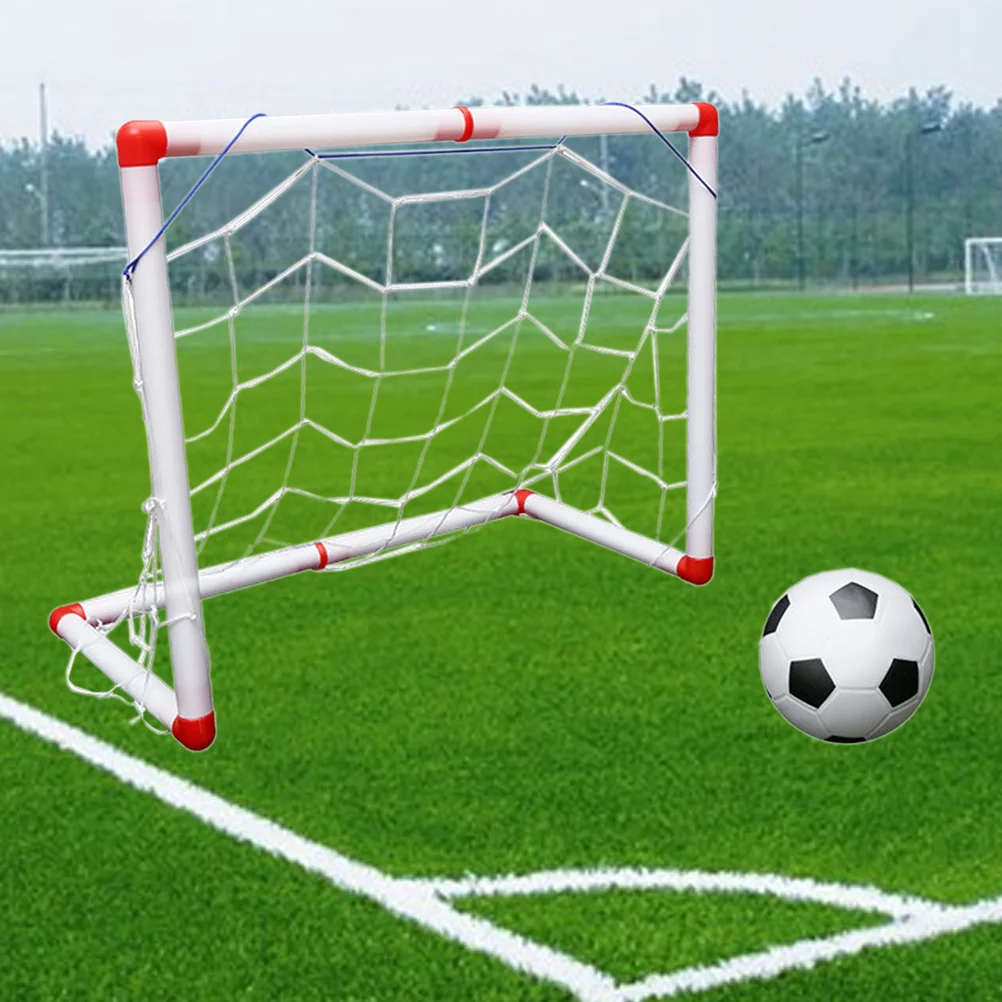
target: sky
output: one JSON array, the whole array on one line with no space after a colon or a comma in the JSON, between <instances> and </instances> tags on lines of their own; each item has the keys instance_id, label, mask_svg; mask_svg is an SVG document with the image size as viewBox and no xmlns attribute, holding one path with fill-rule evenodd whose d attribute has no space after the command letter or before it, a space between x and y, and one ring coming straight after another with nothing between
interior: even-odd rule
<instances>
[{"instance_id":1,"label":"sky","mask_svg":"<svg viewBox=\"0 0 1002 1002\"><path fill-rule=\"evenodd\" d=\"M1002 95L998 40L1002 35L1002 5L969 0L839 0L822 4L812 0L649 0L495 0L491 4L440 0L177 0L47 0L41 8L29 3L6 4L0 32L0 140L38 135L38 83L47 83L52 128L97 144L108 141L120 123L133 118L187 119L393 108L449 106L467 95L496 99L503 90L524 91L534 82L553 89L560 83L590 98L636 100L653 84L669 90L683 74L735 100L744 91L773 106L791 92L800 93L818 76L832 89L847 74L870 96L886 99L943 83L961 100L992 106Z\"/></svg>"}]
</instances>

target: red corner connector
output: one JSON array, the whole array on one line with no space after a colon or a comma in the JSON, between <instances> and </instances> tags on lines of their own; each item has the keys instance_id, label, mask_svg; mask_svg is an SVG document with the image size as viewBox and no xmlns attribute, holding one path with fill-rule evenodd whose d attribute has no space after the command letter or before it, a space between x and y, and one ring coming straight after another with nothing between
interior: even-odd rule
<instances>
[{"instance_id":1,"label":"red corner connector","mask_svg":"<svg viewBox=\"0 0 1002 1002\"><path fill-rule=\"evenodd\" d=\"M165 128L161 122L137 120L124 124L119 130L116 137L119 167L155 166L166 154L168 142Z\"/></svg>"},{"instance_id":2,"label":"red corner connector","mask_svg":"<svg viewBox=\"0 0 1002 1002\"><path fill-rule=\"evenodd\" d=\"M206 749L212 744L216 734L214 712L210 712L209 714L199 718L190 719L179 717L175 718L171 729L174 736L183 746L192 751L202 751Z\"/></svg>"},{"instance_id":3,"label":"red corner connector","mask_svg":"<svg viewBox=\"0 0 1002 1002\"><path fill-rule=\"evenodd\" d=\"M719 117L717 108L711 104L697 101L696 106L700 112L698 125L688 133L691 137L708 136L717 136L719 132Z\"/></svg>"},{"instance_id":4,"label":"red corner connector","mask_svg":"<svg viewBox=\"0 0 1002 1002\"><path fill-rule=\"evenodd\" d=\"M516 491L514 495L518 504L518 514L521 515L526 514L525 505L528 498L532 496L534 492L527 489L521 489Z\"/></svg>"},{"instance_id":5,"label":"red corner connector","mask_svg":"<svg viewBox=\"0 0 1002 1002\"><path fill-rule=\"evenodd\" d=\"M70 614L79 616L82 619L86 619L85 612L80 603L75 603L59 607L52 611L49 618L49 625L51 630L58 636L58 624L63 617Z\"/></svg>"},{"instance_id":6,"label":"red corner connector","mask_svg":"<svg viewBox=\"0 0 1002 1002\"><path fill-rule=\"evenodd\" d=\"M696 558L686 555L680 559L677 569L677 573L680 578L693 585L704 585L712 579L714 565L714 558Z\"/></svg>"}]
</instances>

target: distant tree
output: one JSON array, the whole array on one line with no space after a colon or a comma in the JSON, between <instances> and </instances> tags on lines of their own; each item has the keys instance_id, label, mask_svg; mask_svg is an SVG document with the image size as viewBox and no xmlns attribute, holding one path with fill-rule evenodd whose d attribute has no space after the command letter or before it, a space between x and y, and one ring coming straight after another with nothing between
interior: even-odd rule
<instances>
[{"instance_id":1,"label":"distant tree","mask_svg":"<svg viewBox=\"0 0 1002 1002\"><path fill-rule=\"evenodd\" d=\"M795 151L805 138L824 131L830 139L804 151L805 263L811 282L853 285L898 280L908 271L903 219L908 185L904 144L913 143L916 263L919 276L957 276L964 236L1002 234L1002 99L991 109L956 103L947 87L914 90L886 104L869 99L847 78L831 91L818 79L800 96L790 94L778 108L769 108L746 93L733 102L685 76L671 89L651 85L641 102L713 101L721 115L719 274L722 282L755 286L792 280L797 272ZM51 239L62 245L116 245L124 243L116 158L110 146L90 150L81 140L55 134L48 148ZM222 236L179 270L176 280L188 295L231 295L228 260L233 259L239 286L248 288L267 280L308 250L309 193L304 185L290 192L230 241L229 257ZM387 203L324 171L317 209L317 245L337 246L339 259L374 277L385 272ZM228 157L168 235L171 248L213 231L263 195L302 160L297 153L266 158ZM24 138L0 144L0 248L34 247L41 243L40 150ZM345 164L345 168L393 194L496 183L499 169L491 157L428 158ZM444 214L435 226L409 210L401 215L402 235L393 266L420 275L453 274L480 229L477 220L457 216L451 237L445 233ZM574 144L593 161L604 156L613 175L677 204L684 203L684 178L662 145L613 136L605 147L585 137ZM554 184L547 206L588 253L596 252L606 238L616 200L575 200L570 188ZM669 240L663 223L628 213L619 236L618 257L635 280L654 278L662 268ZM527 182L496 194L489 218L491 246L506 246L522 238L538 223L542 193ZM561 84L554 90L533 83L525 92L503 91L495 103L502 106L588 103L593 100ZM176 205L203 168L202 162L164 163L162 173L165 205ZM508 280L518 271L514 260L493 277ZM558 255L546 266L559 276L566 270ZM923 124L940 125L942 130L915 138ZM461 103L483 107L484 98L470 94Z\"/></svg>"}]
</instances>

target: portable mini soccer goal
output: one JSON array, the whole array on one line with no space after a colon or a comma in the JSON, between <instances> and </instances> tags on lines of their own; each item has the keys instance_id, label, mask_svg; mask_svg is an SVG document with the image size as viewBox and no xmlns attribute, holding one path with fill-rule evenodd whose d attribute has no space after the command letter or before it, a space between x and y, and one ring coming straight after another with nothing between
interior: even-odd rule
<instances>
[{"instance_id":1,"label":"portable mini soccer goal","mask_svg":"<svg viewBox=\"0 0 1002 1002\"><path fill-rule=\"evenodd\" d=\"M130 263L123 279L123 307L147 441L152 485L139 584L54 610L49 625L71 648L70 668L81 653L112 682L111 690L157 720L190 750L208 748L216 732L201 600L304 571L334 571L428 546L502 518L521 516L549 524L696 585L710 581L716 482L715 411L717 112L710 104L505 107L182 122L135 121L122 127L117 142ZM160 194L170 159L213 155L212 200L199 195L185 211L203 233L170 250ZM156 637L167 629L173 688L153 672ZM227 198L227 170L255 195L240 207ZM113 643L111 630L127 622L132 653ZM689 133L687 156L670 144L670 133ZM208 559L224 544L226 560Z\"/></svg>"}]
</instances>

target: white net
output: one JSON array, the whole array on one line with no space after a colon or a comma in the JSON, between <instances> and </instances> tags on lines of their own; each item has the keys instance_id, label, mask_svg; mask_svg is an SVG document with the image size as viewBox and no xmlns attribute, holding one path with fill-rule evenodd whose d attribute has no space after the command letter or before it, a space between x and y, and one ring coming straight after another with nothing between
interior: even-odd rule
<instances>
[{"instance_id":1,"label":"white net","mask_svg":"<svg viewBox=\"0 0 1002 1002\"><path fill-rule=\"evenodd\" d=\"M1002 236L993 238L972 238L967 240L965 246L965 285L968 294L1002 295Z\"/></svg>"},{"instance_id":2,"label":"white net","mask_svg":"<svg viewBox=\"0 0 1002 1002\"><path fill-rule=\"evenodd\" d=\"M682 283L688 227L686 213L670 203L687 190L685 172L653 137L628 137L611 154L629 176L629 183L561 141L542 149L443 157L349 159L310 157L234 217L169 252L197 547L202 566L458 505L523 485L654 538L672 540L684 530L685 299L672 294ZM262 158L233 156L222 164L246 191L249 165ZM125 282L126 316L131 317L131 286ZM385 556L377 553L335 569Z\"/></svg>"}]
</instances>

